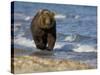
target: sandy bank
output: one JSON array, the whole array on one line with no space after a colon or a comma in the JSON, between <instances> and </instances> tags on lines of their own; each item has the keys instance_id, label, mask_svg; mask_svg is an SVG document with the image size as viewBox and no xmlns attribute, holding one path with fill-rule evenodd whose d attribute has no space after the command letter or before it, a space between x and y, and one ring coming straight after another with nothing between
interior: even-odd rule
<instances>
[{"instance_id":1,"label":"sandy bank","mask_svg":"<svg viewBox=\"0 0 100 75\"><path fill-rule=\"evenodd\" d=\"M21 52L25 54L26 52L27 55L21 56L22 55L18 56L14 56L14 58L12 58L12 61L14 61L12 64L13 67L14 65L13 69L14 67L14 73L26 73L41 72L46 72L57 71L61 71L76 70L81 70L88 69L92 69L92 67L87 64L85 64L78 62L70 60L58 59L47 58L45 57L46 58L36 55L37 54L28 55L27 53L30 53L28 52L18 50L20 51L16 53L18 53Z\"/></svg>"}]
</instances>

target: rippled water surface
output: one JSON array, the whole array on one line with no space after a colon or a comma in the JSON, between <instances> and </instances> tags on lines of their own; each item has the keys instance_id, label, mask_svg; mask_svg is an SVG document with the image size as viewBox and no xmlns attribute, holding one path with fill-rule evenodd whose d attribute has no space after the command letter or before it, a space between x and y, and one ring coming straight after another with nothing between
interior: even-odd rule
<instances>
[{"instance_id":1,"label":"rippled water surface","mask_svg":"<svg viewBox=\"0 0 100 75\"><path fill-rule=\"evenodd\" d=\"M63 58L77 60L87 63L92 64L94 66L96 66L97 60L96 62L97 56L96 57L97 53L97 8L94 6L87 6L71 5L53 4L34 3L20 2L15 2L14 7L14 47L17 48L28 50L33 50L33 51L37 50L35 48L34 40L33 42L30 30L30 24L32 20L32 19L38 10L43 9L48 9L56 13L55 17L57 24L57 40L54 49L54 56L58 58Z\"/></svg>"}]
</instances>

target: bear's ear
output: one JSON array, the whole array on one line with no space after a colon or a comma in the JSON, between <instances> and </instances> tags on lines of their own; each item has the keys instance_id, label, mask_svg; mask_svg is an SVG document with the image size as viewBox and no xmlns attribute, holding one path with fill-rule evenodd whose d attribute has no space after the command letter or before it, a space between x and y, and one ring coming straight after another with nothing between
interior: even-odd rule
<instances>
[{"instance_id":1,"label":"bear's ear","mask_svg":"<svg viewBox=\"0 0 100 75\"><path fill-rule=\"evenodd\" d=\"M41 9L37 12L42 13L44 11Z\"/></svg>"},{"instance_id":2,"label":"bear's ear","mask_svg":"<svg viewBox=\"0 0 100 75\"><path fill-rule=\"evenodd\" d=\"M41 8L40 10L38 10L37 14L40 15L44 12L43 11Z\"/></svg>"},{"instance_id":3,"label":"bear's ear","mask_svg":"<svg viewBox=\"0 0 100 75\"><path fill-rule=\"evenodd\" d=\"M53 13L52 11L51 16L54 17L55 15L54 11Z\"/></svg>"}]
</instances>

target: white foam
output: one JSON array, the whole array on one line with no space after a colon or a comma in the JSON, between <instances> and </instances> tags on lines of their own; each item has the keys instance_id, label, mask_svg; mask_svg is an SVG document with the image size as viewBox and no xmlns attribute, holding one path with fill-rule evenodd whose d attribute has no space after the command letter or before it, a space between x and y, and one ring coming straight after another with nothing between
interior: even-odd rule
<instances>
[{"instance_id":1,"label":"white foam","mask_svg":"<svg viewBox=\"0 0 100 75\"><path fill-rule=\"evenodd\" d=\"M65 37L64 41L70 41L71 42L75 40L76 36L68 36L66 37Z\"/></svg>"},{"instance_id":2,"label":"white foam","mask_svg":"<svg viewBox=\"0 0 100 75\"><path fill-rule=\"evenodd\" d=\"M55 17L57 19L65 19L67 17L65 15L61 14L56 14Z\"/></svg>"},{"instance_id":3,"label":"white foam","mask_svg":"<svg viewBox=\"0 0 100 75\"><path fill-rule=\"evenodd\" d=\"M24 20L27 21L31 19L30 15L29 17L28 15L27 18L26 16Z\"/></svg>"},{"instance_id":4,"label":"white foam","mask_svg":"<svg viewBox=\"0 0 100 75\"><path fill-rule=\"evenodd\" d=\"M68 47L68 50L70 46L71 48L69 49L75 52L97 52L97 50L95 46L93 45L88 45L78 44L74 44L76 43L69 44L66 42L56 42L54 48L54 49L58 49L66 48L67 49ZM31 48L36 47L34 41L21 36L17 36L14 40L14 43L18 45ZM66 49L62 49L64 50Z\"/></svg>"},{"instance_id":5,"label":"white foam","mask_svg":"<svg viewBox=\"0 0 100 75\"><path fill-rule=\"evenodd\" d=\"M21 26L21 23L14 23L15 28L17 26Z\"/></svg>"},{"instance_id":6,"label":"white foam","mask_svg":"<svg viewBox=\"0 0 100 75\"><path fill-rule=\"evenodd\" d=\"M90 45L84 45L78 44L76 48L73 49L73 51L78 52L97 52L97 50L94 46Z\"/></svg>"},{"instance_id":7,"label":"white foam","mask_svg":"<svg viewBox=\"0 0 100 75\"><path fill-rule=\"evenodd\" d=\"M23 24L19 23L15 23L14 26L14 32L17 31L18 31L19 27Z\"/></svg>"},{"instance_id":8,"label":"white foam","mask_svg":"<svg viewBox=\"0 0 100 75\"><path fill-rule=\"evenodd\" d=\"M18 36L14 39L14 43L21 46L28 47L33 48L31 47L36 47L34 41L21 36L20 34L19 36ZM65 44L66 43L56 42L54 48L54 49L59 48L59 49L63 47Z\"/></svg>"},{"instance_id":9,"label":"white foam","mask_svg":"<svg viewBox=\"0 0 100 75\"><path fill-rule=\"evenodd\" d=\"M54 49L59 48L59 49L63 47L65 44L65 43L60 42L56 42L54 48Z\"/></svg>"},{"instance_id":10,"label":"white foam","mask_svg":"<svg viewBox=\"0 0 100 75\"><path fill-rule=\"evenodd\" d=\"M33 15L32 17L30 16L28 16L22 13L16 13L13 15L17 17L14 18L19 17L19 18L24 20L27 21L29 20L32 19Z\"/></svg>"},{"instance_id":11,"label":"white foam","mask_svg":"<svg viewBox=\"0 0 100 75\"><path fill-rule=\"evenodd\" d=\"M20 46L31 47L35 47L35 45L33 41L24 37L19 37L15 39L14 38L14 43L20 45Z\"/></svg>"},{"instance_id":12,"label":"white foam","mask_svg":"<svg viewBox=\"0 0 100 75\"><path fill-rule=\"evenodd\" d=\"M14 38L20 39L25 33L24 32L20 32L20 34L19 34Z\"/></svg>"},{"instance_id":13,"label":"white foam","mask_svg":"<svg viewBox=\"0 0 100 75\"><path fill-rule=\"evenodd\" d=\"M14 13L14 16L16 16L20 17L21 15L21 17L26 15L22 13Z\"/></svg>"},{"instance_id":14,"label":"white foam","mask_svg":"<svg viewBox=\"0 0 100 75\"><path fill-rule=\"evenodd\" d=\"M80 17L81 16L77 15L76 14L75 19L79 19Z\"/></svg>"}]
</instances>

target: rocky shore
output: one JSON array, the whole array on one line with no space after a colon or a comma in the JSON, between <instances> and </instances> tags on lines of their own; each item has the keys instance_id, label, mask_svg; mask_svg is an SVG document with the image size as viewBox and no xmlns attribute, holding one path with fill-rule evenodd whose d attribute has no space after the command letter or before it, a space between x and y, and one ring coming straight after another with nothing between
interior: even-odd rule
<instances>
[{"instance_id":1,"label":"rocky shore","mask_svg":"<svg viewBox=\"0 0 100 75\"><path fill-rule=\"evenodd\" d=\"M48 72L57 71L61 71L76 70L80 70L90 69L94 68L90 66L90 65L78 62L78 61L67 60L61 59L57 59L51 58L41 57L41 54L40 56L33 53L32 55L28 55L26 51L26 53L27 55L14 56L14 58L11 58L11 61L14 62L10 65L14 68L12 68L15 74L22 73L26 73L41 72ZM25 54L25 51L22 51L18 50L21 52Z\"/></svg>"}]
</instances>

